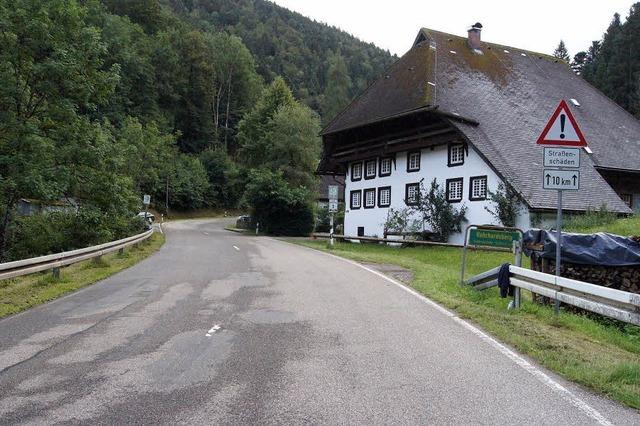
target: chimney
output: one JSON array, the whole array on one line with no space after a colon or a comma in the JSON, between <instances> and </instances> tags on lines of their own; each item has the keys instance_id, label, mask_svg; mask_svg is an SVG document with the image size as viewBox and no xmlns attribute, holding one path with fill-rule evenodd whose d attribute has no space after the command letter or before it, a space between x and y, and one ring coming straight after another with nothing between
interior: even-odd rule
<instances>
[{"instance_id":1,"label":"chimney","mask_svg":"<svg viewBox=\"0 0 640 426\"><path fill-rule=\"evenodd\" d=\"M481 31L483 27L481 23L477 22L469 28L468 33L468 43L469 47L475 51L481 51Z\"/></svg>"}]
</instances>

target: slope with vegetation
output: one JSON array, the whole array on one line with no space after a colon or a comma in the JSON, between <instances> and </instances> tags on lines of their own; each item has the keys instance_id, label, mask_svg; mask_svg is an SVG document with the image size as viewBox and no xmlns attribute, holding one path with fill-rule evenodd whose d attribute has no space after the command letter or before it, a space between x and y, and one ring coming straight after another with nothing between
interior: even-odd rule
<instances>
[{"instance_id":1,"label":"slope with vegetation","mask_svg":"<svg viewBox=\"0 0 640 426\"><path fill-rule=\"evenodd\" d=\"M389 54L337 30L314 22L265 1L193 1L51 0L8 0L0 2L0 156L0 261L66 250L115 239L136 231L140 225L134 218L143 193L151 194L156 210L225 209L251 205L256 199L246 191L270 173L280 176L281 192L291 209L309 211L316 184L312 175L319 155L319 111L332 114L392 60ZM68 204L66 211L32 216L18 216L16 207L21 198ZM327 85L326 77L337 74L338 87Z\"/></svg>"}]
</instances>

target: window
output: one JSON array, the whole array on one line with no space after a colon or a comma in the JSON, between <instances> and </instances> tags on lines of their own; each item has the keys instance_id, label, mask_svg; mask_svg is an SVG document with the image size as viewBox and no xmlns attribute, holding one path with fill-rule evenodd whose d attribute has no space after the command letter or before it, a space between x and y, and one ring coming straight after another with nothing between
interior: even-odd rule
<instances>
[{"instance_id":1,"label":"window","mask_svg":"<svg viewBox=\"0 0 640 426\"><path fill-rule=\"evenodd\" d=\"M451 167L462 165L464 164L465 149L463 144L450 144L448 148L448 166Z\"/></svg>"},{"instance_id":2,"label":"window","mask_svg":"<svg viewBox=\"0 0 640 426\"><path fill-rule=\"evenodd\" d=\"M625 204L631 208L633 208L633 206L632 202L633 198L632 194L620 194L620 197Z\"/></svg>"},{"instance_id":3,"label":"window","mask_svg":"<svg viewBox=\"0 0 640 426\"><path fill-rule=\"evenodd\" d=\"M463 197L463 178L456 178L452 179L446 179L446 197L448 202L453 203L460 202Z\"/></svg>"},{"instance_id":4,"label":"window","mask_svg":"<svg viewBox=\"0 0 640 426\"><path fill-rule=\"evenodd\" d=\"M487 176L477 176L470 178L470 186L469 199L472 201L485 200L487 191Z\"/></svg>"},{"instance_id":5,"label":"window","mask_svg":"<svg viewBox=\"0 0 640 426\"><path fill-rule=\"evenodd\" d=\"M407 172L412 172L419 171L420 169L420 160L421 154L420 150L415 152L409 152L407 156Z\"/></svg>"},{"instance_id":6,"label":"window","mask_svg":"<svg viewBox=\"0 0 640 426\"><path fill-rule=\"evenodd\" d=\"M364 208L374 208L375 206L376 191L374 187L369 189L365 189L364 192Z\"/></svg>"},{"instance_id":7,"label":"window","mask_svg":"<svg viewBox=\"0 0 640 426\"><path fill-rule=\"evenodd\" d=\"M377 160L369 160L365 162L365 179L372 179L376 177Z\"/></svg>"},{"instance_id":8,"label":"window","mask_svg":"<svg viewBox=\"0 0 640 426\"><path fill-rule=\"evenodd\" d=\"M353 181L357 181L362 179L362 162L357 162L359 163L353 163L351 167L351 180Z\"/></svg>"},{"instance_id":9,"label":"window","mask_svg":"<svg viewBox=\"0 0 640 426\"><path fill-rule=\"evenodd\" d=\"M379 176L382 177L391 175L391 169L392 159L387 157L388 158L380 158L379 171Z\"/></svg>"},{"instance_id":10,"label":"window","mask_svg":"<svg viewBox=\"0 0 640 426\"><path fill-rule=\"evenodd\" d=\"M382 187L378 188L378 207L389 207L391 203L391 188L392 187L388 186L386 187Z\"/></svg>"},{"instance_id":11,"label":"window","mask_svg":"<svg viewBox=\"0 0 640 426\"><path fill-rule=\"evenodd\" d=\"M364 237L365 235L364 227L360 226L358 227L357 228L357 236L360 237Z\"/></svg>"},{"instance_id":12,"label":"window","mask_svg":"<svg viewBox=\"0 0 640 426\"><path fill-rule=\"evenodd\" d=\"M355 191L351 191L350 196L350 208L353 209L359 209L361 206L361 190L357 190Z\"/></svg>"},{"instance_id":13,"label":"window","mask_svg":"<svg viewBox=\"0 0 640 426\"><path fill-rule=\"evenodd\" d=\"M418 204L420 193L420 183L411 183L406 185L405 198L405 203L410 206Z\"/></svg>"}]
</instances>

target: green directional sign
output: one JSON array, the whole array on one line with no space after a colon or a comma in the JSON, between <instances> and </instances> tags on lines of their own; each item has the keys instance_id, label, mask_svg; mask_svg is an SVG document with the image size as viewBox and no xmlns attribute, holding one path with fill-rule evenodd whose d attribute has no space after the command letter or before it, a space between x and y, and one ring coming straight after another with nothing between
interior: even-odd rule
<instances>
[{"instance_id":1,"label":"green directional sign","mask_svg":"<svg viewBox=\"0 0 640 426\"><path fill-rule=\"evenodd\" d=\"M516 231L511 231L487 229L480 229L472 228L470 231L468 245L477 246L482 246L506 248L511 249L514 241L520 241L520 233Z\"/></svg>"}]
</instances>

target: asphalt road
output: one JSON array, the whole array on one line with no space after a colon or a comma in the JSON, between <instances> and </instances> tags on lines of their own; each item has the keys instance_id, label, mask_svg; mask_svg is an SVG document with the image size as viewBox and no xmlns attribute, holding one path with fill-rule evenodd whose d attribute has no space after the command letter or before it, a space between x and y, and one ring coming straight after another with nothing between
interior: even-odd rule
<instances>
[{"instance_id":1,"label":"asphalt road","mask_svg":"<svg viewBox=\"0 0 640 426\"><path fill-rule=\"evenodd\" d=\"M167 243L158 253L128 270L64 298L0 321L0 424L348 424L640 424L640 414L572 385L510 351L461 319L378 274L336 257L268 238L248 237L224 231L220 220L169 223Z\"/></svg>"}]
</instances>

